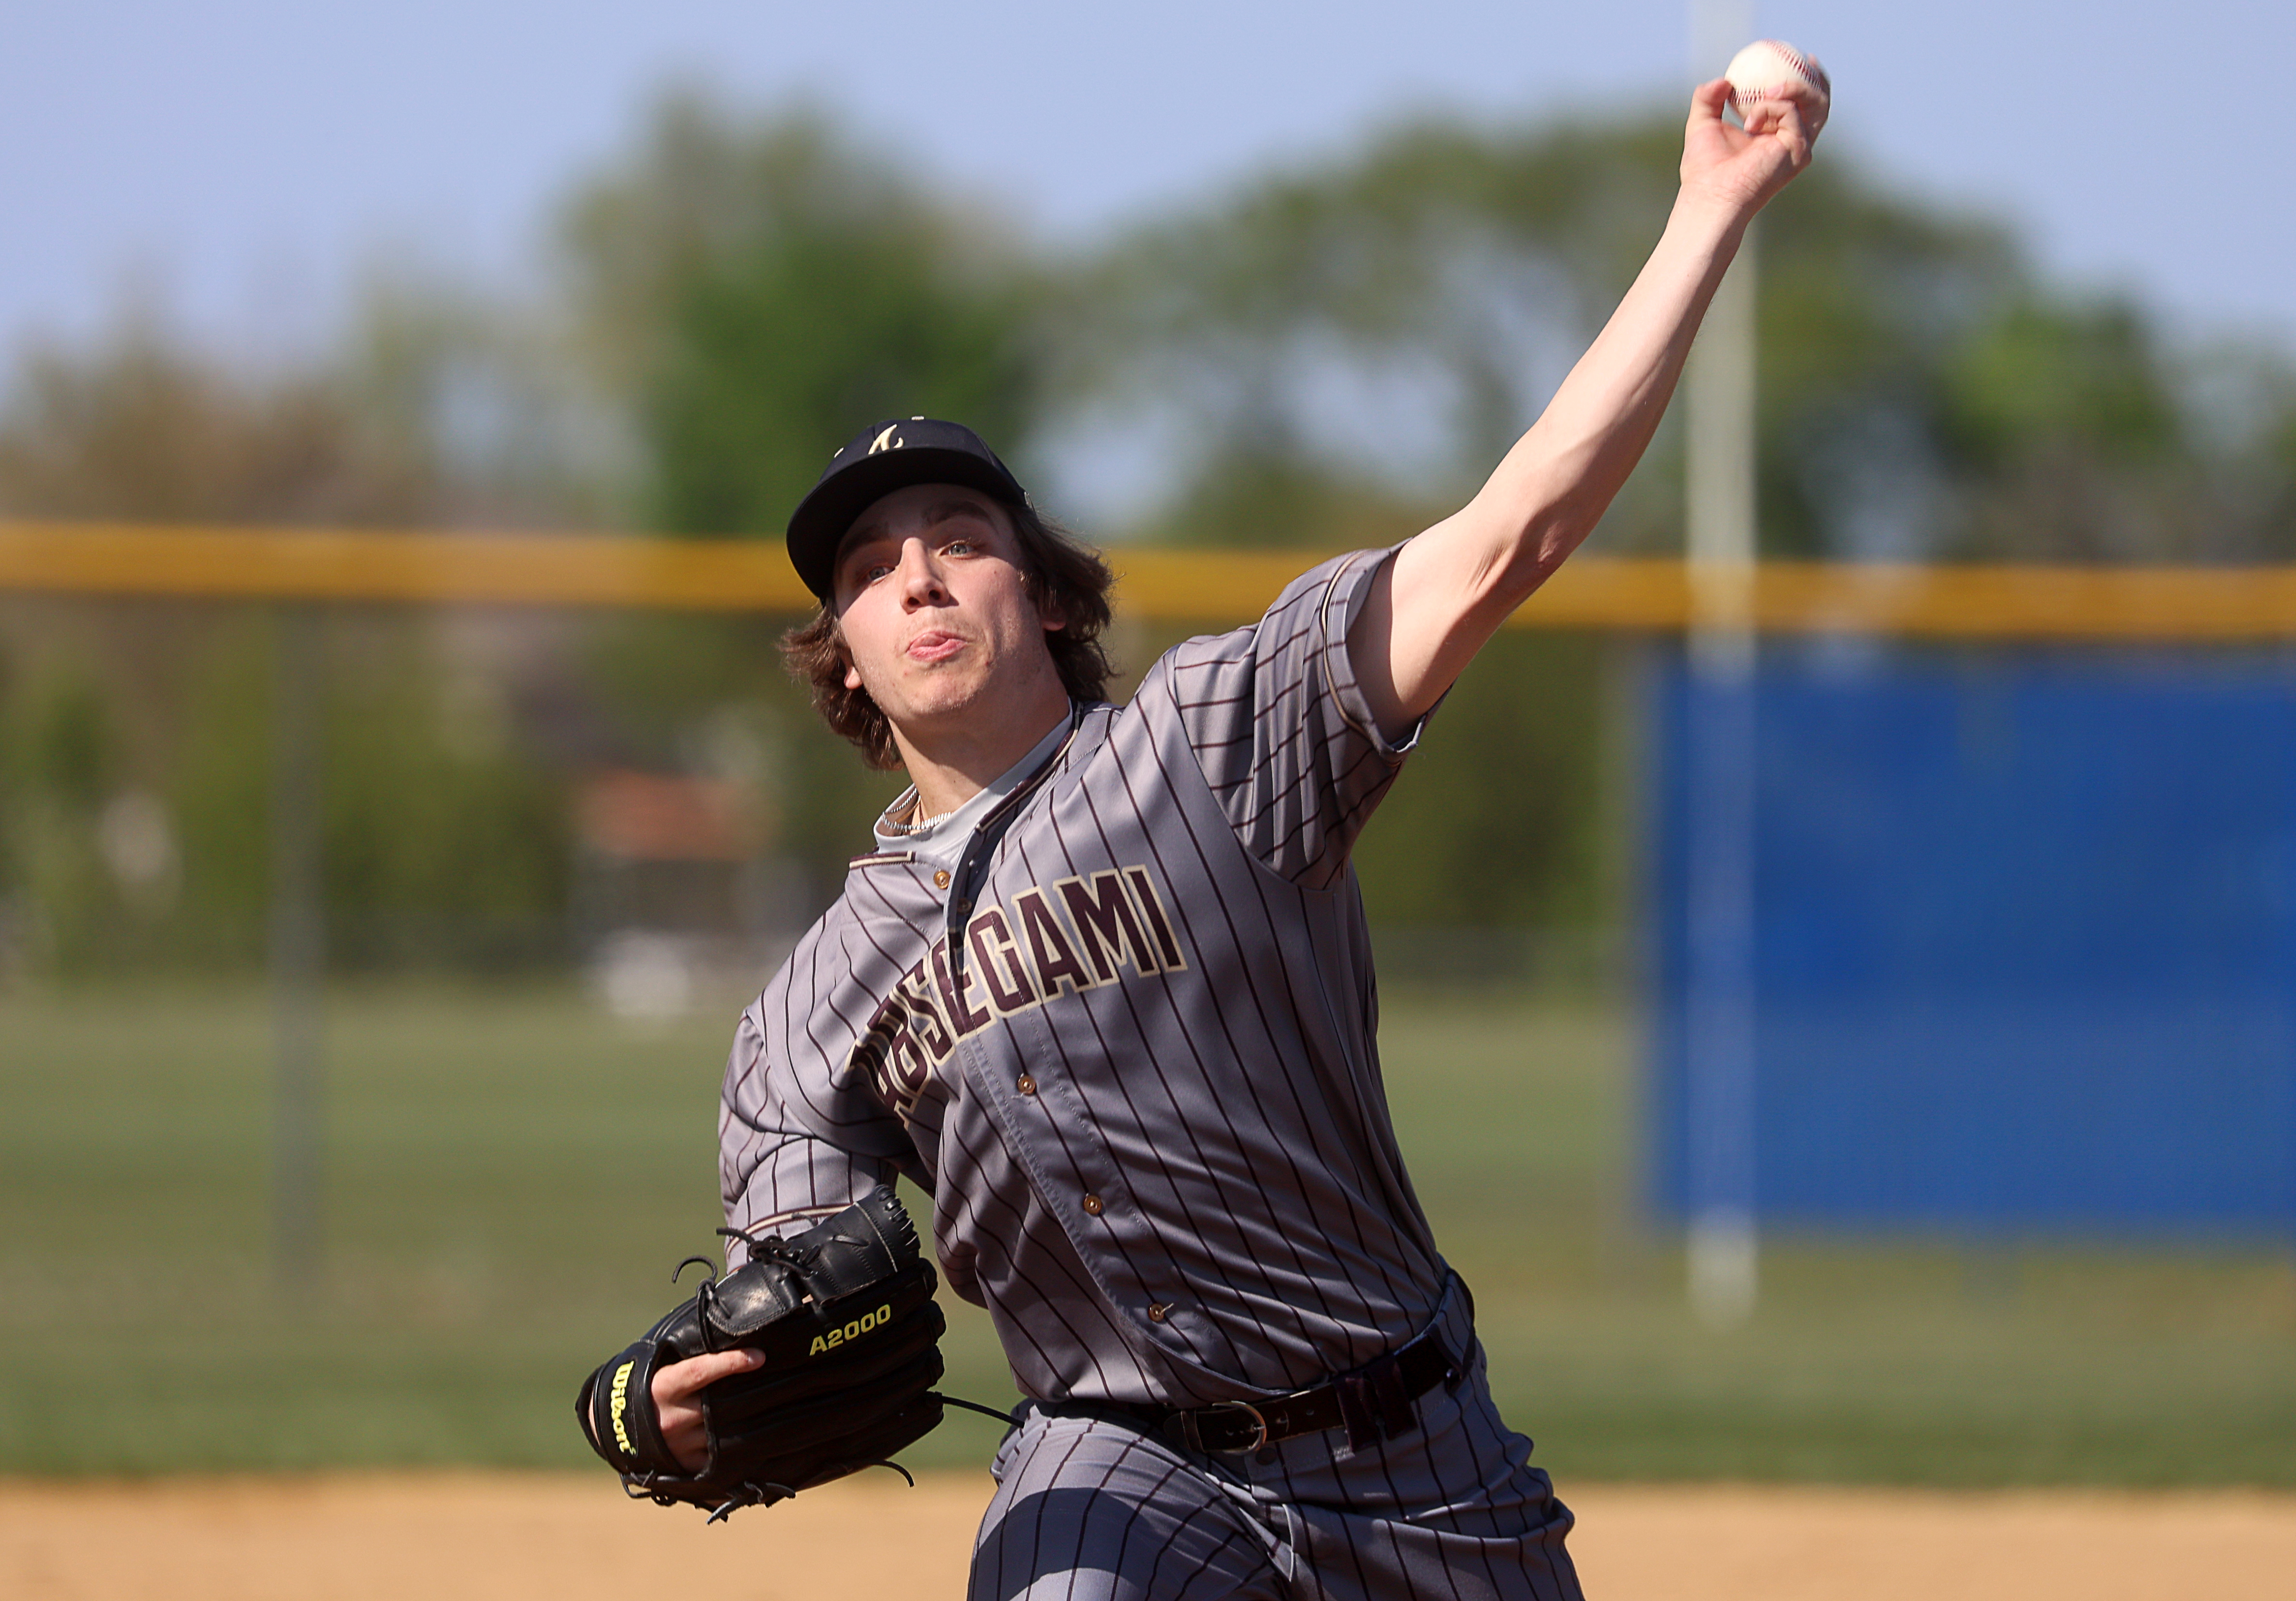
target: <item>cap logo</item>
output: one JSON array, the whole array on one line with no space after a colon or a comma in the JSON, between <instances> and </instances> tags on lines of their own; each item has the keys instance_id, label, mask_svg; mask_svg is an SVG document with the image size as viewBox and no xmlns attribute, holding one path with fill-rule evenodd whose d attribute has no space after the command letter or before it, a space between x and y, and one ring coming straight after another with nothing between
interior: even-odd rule
<instances>
[{"instance_id":1,"label":"cap logo","mask_svg":"<svg viewBox=\"0 0 2296 1601\"><path fill-rule=\"evenodd\" d=\"M873 456L887 449L902 447L906 442L895 437L898 428L897 424L888 427L874 439L866 454Z\"/></svg>"}]
</instances>

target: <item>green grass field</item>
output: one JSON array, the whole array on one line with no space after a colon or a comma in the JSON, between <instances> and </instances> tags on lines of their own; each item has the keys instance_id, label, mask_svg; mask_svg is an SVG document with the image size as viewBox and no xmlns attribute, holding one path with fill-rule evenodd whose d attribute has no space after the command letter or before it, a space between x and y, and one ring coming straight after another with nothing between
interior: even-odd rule
<instances>
[{"instance_id":1,"label":"green grass field","mask_svg":"<svg viewBox=\"0 0 2296 1601\"><path fill-rule=\"evenodd\" d=\"M0 997L0 1473L121 1473L432 1463L573 1466L590 1462L570 1413L578 1377L674 1301L669 1266L713 1243L715 1096L731 1014L641 1031L611 1022L571 989L487 990L412 985L340 990L329 1003L326 1268L308 1289L275 1285L268 1268L267 1021L259 993L162 988ZM1439 1237L1476 1290L1500 1399L1559 1478L1751 1478L1964 1484L2063 1482L2296 1485L2296 1285L2287 1256L2042 1250L1969 1255L1944 1246L1790 1241L1768 1250L1762 1310L1746 1329L1713 1334L1685 1314L1677 1252L1638 1226L1632 1203L1630 1038L1618 1019L1589 1009L1464 1002L1455 997L1389 1000L1385 1052L1398 1125ZM984 1317L953 1305L950 1388L983 1401L1011 1396ZM921 1466L986 1461L996 1425L959 1413L913 1455Z\"/></svg>"}]
</instances>

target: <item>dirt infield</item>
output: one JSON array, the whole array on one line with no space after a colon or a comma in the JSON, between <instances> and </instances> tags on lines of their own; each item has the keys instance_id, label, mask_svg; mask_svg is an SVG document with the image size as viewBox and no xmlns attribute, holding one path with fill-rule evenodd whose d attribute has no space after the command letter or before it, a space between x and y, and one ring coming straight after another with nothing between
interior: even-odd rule
<instances>
[{"instance_id":1,"label":"dirt infield","mask_svg":"<svg viewBox=\"0 0 2296 1601\"><path fill-rule=\"evenodd\" d=\"M769 1601L836 1594L932 1597L961 1595L966 1549L988 1486L976 1475L935 1475L913 1491L889 1479L849 1482L713 1529L691 1514L624 1504L597 1475L438 1474L56 1484L0 1481L0 1593L19 1601L499 1601L507 1596L605 1601L666 1592ZM2220 1601L2285 1597L2296 1564L2296 1495L2060 1492L1972 1494L1760 1488L1587 1487L1570 1495L1582 1521L1573 1543L1590 1592L1605 1601L1933 1599L1941 1593L1977 1601L2205 1595Z\"/></svg>"}]
</instances>

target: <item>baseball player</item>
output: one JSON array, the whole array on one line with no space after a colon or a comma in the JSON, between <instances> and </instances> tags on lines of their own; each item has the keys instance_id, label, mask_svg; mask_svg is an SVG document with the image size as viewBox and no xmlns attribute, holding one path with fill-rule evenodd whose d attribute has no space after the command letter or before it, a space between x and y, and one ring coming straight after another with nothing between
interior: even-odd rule
<instances>
[{"instance_id":1,"label":"baseball player","mask_svg":"<svg viewBox=\"0 0 2296 1601\"><path fill-rule=\"evenodd\" d=\"M790 554L823 609L786 646L831 725L910 779L833 904L741 1019L724 1088L720 1164L728 1226L752 1234L835 1213L898 1172L932 1196L931 1236L947 1281L990 1312L1025 1403L993 1465L997 1485L975 1548L974 1597L1577 1597L1564 1507L1489 1399L1468 1293L1440 1258L1396 1145L1380 1075L1372 958L1349 850L1444 693L1479 647L1590 531L1652 438L1707 304L1752 216L1810 157L1793 107L1730 126L1720 79L1694 93L1676 207L1647 266L1549 406L1464 509L1396 548L1339 556L1300 576L1256 624L1168 652L1120 710L1103 700L1107 569L1046 524L989 447L958 424L917 418L877 424L841 449L790 521ZM699 1460L698 1392L757 1359L730 1351L663 1367L651 1391L671 1445Z\"/></svg>"}]
</instances>

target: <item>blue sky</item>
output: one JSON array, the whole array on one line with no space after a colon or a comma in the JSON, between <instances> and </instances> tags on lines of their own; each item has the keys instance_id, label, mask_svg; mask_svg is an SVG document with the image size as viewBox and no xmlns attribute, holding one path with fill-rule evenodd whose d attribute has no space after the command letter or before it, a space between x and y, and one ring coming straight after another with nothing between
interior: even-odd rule
<instances>
[{"instance_id":1,"label":"blue sky","mask_svg":"<svg viewBox=\"0 0 2296 1601\"><path fill-rule=\"evenodd\" d=\"M133 288L159 295L199 332L254 346L324 333L361 272L390 257L504 283L533 270L554 201L628 137L651 92L672 77L709 82L744 103L804 94L964 189L996 196L1048 236L1078 236L1267 165L1346 147L1383 121L1435 106L1504 118L1671 100L1689 79L1685 0L1611 0L1600 5L1422 0L1414 5L1176 0L1137 9L984 0L970 6L584 0L210 1L196 8L142 0L11 0L0 34L0 349L37 332L70 336L100 324ZM2013 218L2053 274L2080 285L2133 290L2197 335L2269 338L2296 350L2296 217L2284 102L2296 45L2296 8L2263 0L1931 1L1919 7L1771 0L1752 6L1756 29L1814 50L1833 72L1839 101L1827 146L1861 157L1896 185Z\"/></svg>"}]
</instances>

